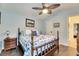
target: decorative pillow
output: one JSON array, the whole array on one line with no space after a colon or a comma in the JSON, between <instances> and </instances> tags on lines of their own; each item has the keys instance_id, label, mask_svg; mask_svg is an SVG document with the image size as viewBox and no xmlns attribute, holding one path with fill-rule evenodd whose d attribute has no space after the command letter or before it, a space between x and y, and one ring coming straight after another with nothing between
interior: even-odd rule
<instances>
[{"instance_id":1,"label":"decorative pillow","mask_svg":"<svg viewBox=\"0 0 79 59\"><path fill-rule=\"evenodd\" d=\"M36 36L37 36L37 32L36 31L32 31L33 35Z\"/></svg>"},{"instance_id":2,"label":"decorative pillow","mask_svg":"<svg viewBox=\"0 0 79 59\"><path fill-rule=\"evenodd\" d=\"M26 35L31 35L31 30L26 30L26 34L25 32Z\"/></svg>"},{"instance_id":3,"label":"decorative pillow","mask_svg":"<svg viewBox=\"0 0 79 59\"><path fill-rule=\"evenodd\" d=\"M36 29L37 35L40 35L39 31L37 30Z\"/></svg>"}]
</instances>

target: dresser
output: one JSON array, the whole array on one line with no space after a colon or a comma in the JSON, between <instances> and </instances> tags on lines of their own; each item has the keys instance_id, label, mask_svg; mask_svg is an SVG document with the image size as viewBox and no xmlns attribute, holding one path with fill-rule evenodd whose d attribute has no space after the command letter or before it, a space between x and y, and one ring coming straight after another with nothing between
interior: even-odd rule
<instances>
[{"instance_id":1,"label":"dresser","mask_svg":"<svg viewBox=\"0 0 79 59\"><path fill-rule=\"evenodd\" d=\"M12 49L17 47L17 38L12 38L8 37L4 39L4 50L7 50Z\"/></svg>"}]
</instances>

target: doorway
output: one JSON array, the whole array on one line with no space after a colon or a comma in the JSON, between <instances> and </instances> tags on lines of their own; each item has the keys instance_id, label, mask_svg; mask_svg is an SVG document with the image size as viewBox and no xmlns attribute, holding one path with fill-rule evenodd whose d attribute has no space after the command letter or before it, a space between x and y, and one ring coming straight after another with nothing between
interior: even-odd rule
<instances>
[{"instance_id":1,"label":"doorway","mask_svg":"<svg viewBox=\"0 0 79 59\"><path fill-rule=\"evenodd\" d=\"M77 51L77 36L76 38L77 30L77 24L79 24L79 16L70 16L69 18L68 25L69 23L68 30L69 28L68 33L68 46L74 48L76 53Z\"/></svg>"}]
</instances>

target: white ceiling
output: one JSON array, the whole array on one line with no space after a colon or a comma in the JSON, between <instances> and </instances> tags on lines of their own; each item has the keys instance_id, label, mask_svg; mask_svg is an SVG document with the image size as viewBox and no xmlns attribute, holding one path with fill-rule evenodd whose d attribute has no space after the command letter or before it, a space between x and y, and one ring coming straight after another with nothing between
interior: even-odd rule
<instances>
[{"instance_id":1,"label":"white ceiling","mask_svg":"<svg viewBox=\"0 0 79 59\"><path fill-rule=\"evenodd\" d=\"M22 13L30 13L36 11L31 8L34 7L42 7L40 3L2 3L4 4L0 4L2 8L6 10L10 10ZM66 8L71 8L79 6L79 3L64 3L66 4L61 4L61 6L56 9L66 9L64 8L68 9Z\"/></svg>"},{"instance_id":2,"label":"white ceiling","mask_svg":"<svg viewBox=\"0 0 79 59\"><path fill-rule=\"evenodd\" d=\"M1 5L0 3L0 7L4 10L6 10L20 13L26 15L27 14L32 15L30 14L37 16L35 15L40 16L38 15L39 11L35 10L32 9L32 7L42 7L40 3L2 3ZM79 7L79 3L61 3L60 7L57 8L52 11L54 12L58 10L61 10L70 8ZM49 5L49 4L48 3L48 5Z\"/></svg>"}]
</instances>

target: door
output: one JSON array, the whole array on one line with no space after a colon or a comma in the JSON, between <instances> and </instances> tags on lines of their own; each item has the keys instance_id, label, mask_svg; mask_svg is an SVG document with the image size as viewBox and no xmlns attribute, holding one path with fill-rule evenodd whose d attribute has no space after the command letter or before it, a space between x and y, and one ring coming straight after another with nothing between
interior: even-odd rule
<instances>
[{"instance_id":1,"label":"door","mask_svg":"<svg viewBox=\"0 0 79 59\"><path fill-rule=\"evenodd\" d=\"M77 24L77 51L79 55L79 24Z\"/></svg>"},{"instance_id":2,"label":"door","mask_svg":"<svg viewBox=\"0 0 79 59\"><path fill-rule=\"evenodd\" d=\"M68 30L69 28L68 33L68 37L69 35L68 40L68 46L74 48L75 52L74 51L75 55L78 50L79 53L79 43L78 45L79 41L79 16L71 16L70 18L69 16L68 25L69 23ZM73 35L77 34L77 37ZM72 52L71 53L72 55Z\"/></svg>"}]
</instances>

